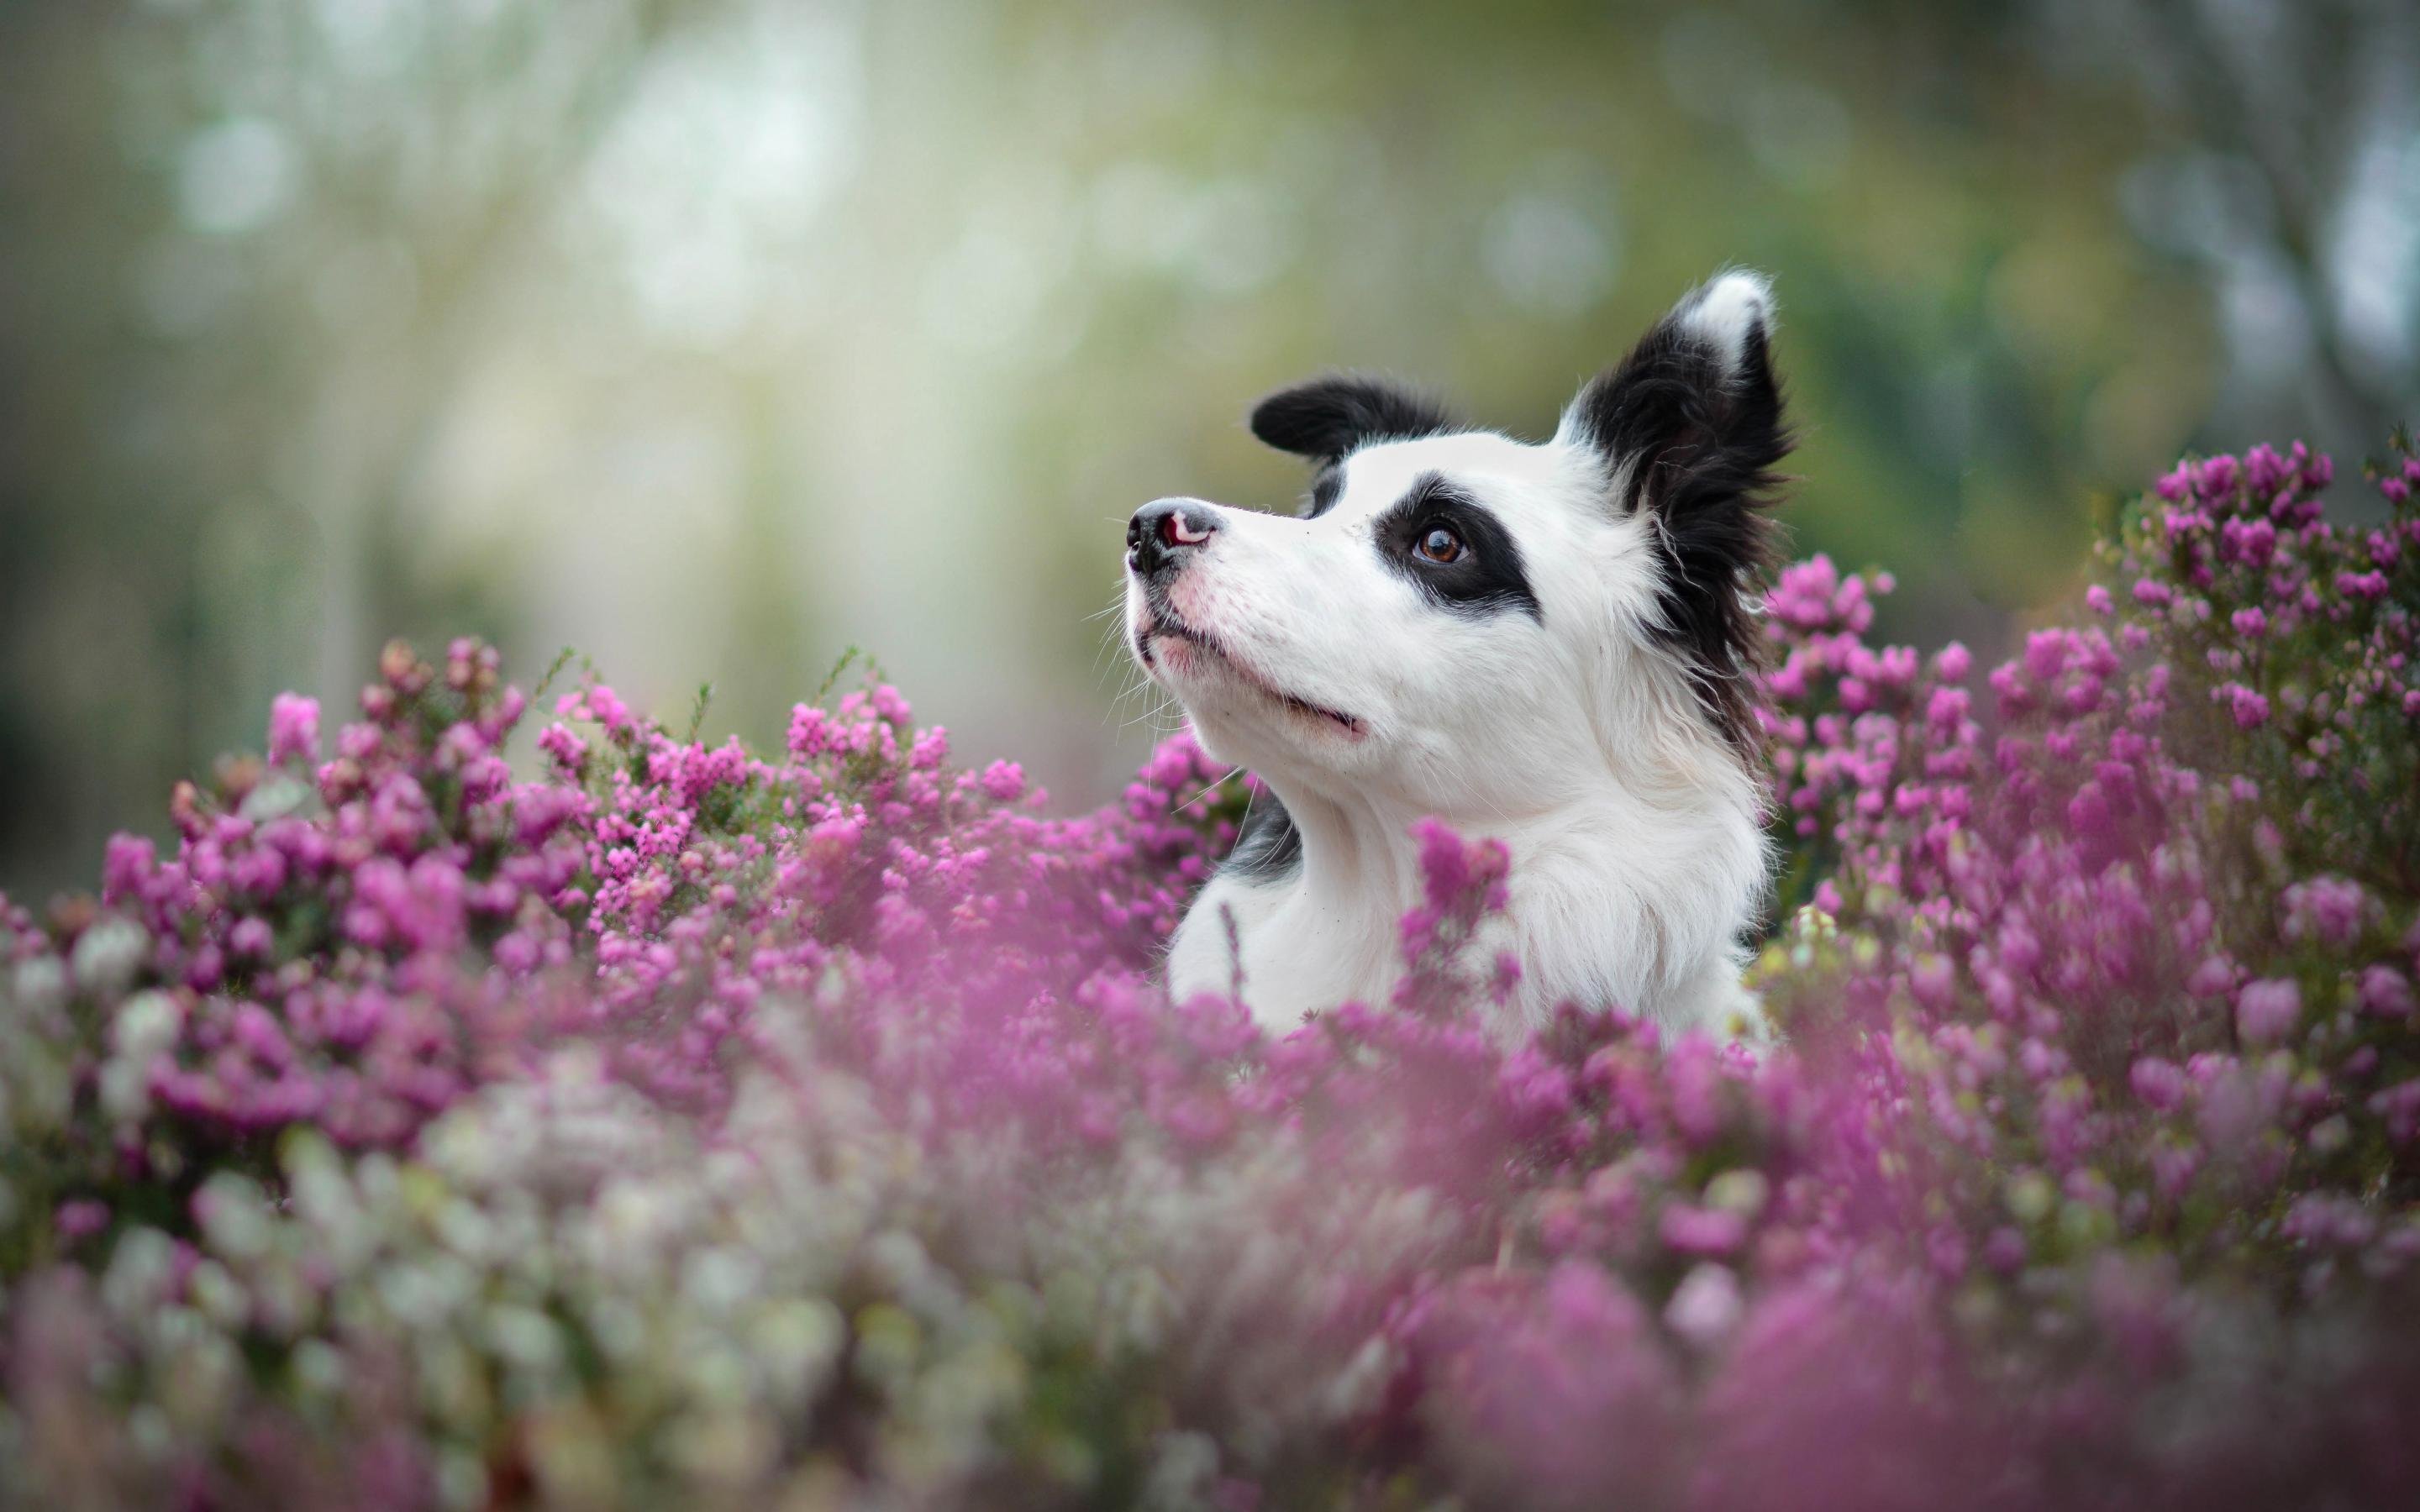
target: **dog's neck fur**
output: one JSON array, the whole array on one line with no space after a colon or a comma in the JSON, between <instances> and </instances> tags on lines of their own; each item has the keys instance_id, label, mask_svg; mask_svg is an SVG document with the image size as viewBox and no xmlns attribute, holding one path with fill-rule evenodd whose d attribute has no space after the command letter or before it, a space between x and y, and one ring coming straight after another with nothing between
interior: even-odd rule
<instances>
[{"instance_id":1,"label":"dog's neck fur","mask_svg":"<svg viewBox=\"0 0 2420 1512\"><path fill-rule=\"evenodd\" d=\"M1525 812L1441 816L1467 839L1497 838L1511 853L1510 908L1482 926L1467 964L1485 972L1498 952L1511 952L1522 968L1499 1028L1540 1027L1560 1004L1621 1009L1677 1031L1698 1027L1723 1037L1754 1037L1754 1003L1739 985L1740 938L1764 893L1768 866L1756 782L1733 754L1710 738L1665 754L1661 781L1650 768L1628 779L1609 768L1558 803ZM1180 995L1236 987L1262 1021L1280 1030L1299 1024L1306 1012L1353 997L1380 1000L1403 974L1399 919L1423 896L1412 825L1426 810L1378 793L1326 793L1276 777L1254 825L1262 852L1280 845L1275 825L1291 826L1298 855L1286 867L1224 869L1189 913L1170 954L1171 987Z\"/></svg>"}]
</instances>

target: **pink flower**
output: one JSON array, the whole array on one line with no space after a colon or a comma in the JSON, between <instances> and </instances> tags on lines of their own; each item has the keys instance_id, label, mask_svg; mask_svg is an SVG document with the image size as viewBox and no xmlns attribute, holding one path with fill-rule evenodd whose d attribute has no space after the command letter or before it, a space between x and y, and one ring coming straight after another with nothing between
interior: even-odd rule
<instances>
[{"instance_id":1,"label":"pink flower","mask_svg":"<svg viewBox=\"0 0 2420 1512\"><path fill-rule=\"evenodd\" d=\"M1745 1223L1738 1213L1676 1202L1667 1207L1660 1221L1660 1233L1666 1246L1679 1254L1717 1257L1734 1252L1745 1239Z\"/></svg>"},{"instance_id":2,"label":"pink flower","mask_svg":"<svg viewBox=\"0 0 2420 1512\"><path fill-rule=\"evenodd\" d=\"M290 693L279 693L272 701L268 735L268 758L279 764L293 759L316 764L319 755L319 706L317 700Z\"/></svg>"},{"instance_id":3,"label":"pink flower","mask_svg":"<svg viewBox=\"0 0 2420 1512\"><path fill-rule=\"evenodd\" d=\"M2238 727L2248 730L2259 727L2268 721L2271 712L2269 699L2240 683L2226 683L2212 689L2211 699L2227 706Z\"/></svg>"},{"instance_id":4,"label":"pink flower","mask_svg":"<svg viewBox=\"0 0 2420 1512\"><path fill-rule=\"evenodd\" d=\"M999 803L1011 803L1024 795L1026 785L1023 770L1016 764L996 760L983 774L982 784L986 795Z\"/></svg>"},{"instance_id":5,"label":"pink flower","mask_svg":"<svg viewBox=\"0 0 2420 1512\"><path fill-rule=\"evenodd\" d=\"M2412 980L2396 967L2381 964L2366 967L2359 978L2358 1001L2365 1011L2376 1017L2394 1019L2407 1016L2413 1011L2415 995Z\"/></svg>"},{"instance_id":6,"label":"pink flower","mask_svg":"<svg viewBox=\"0 0 2420 1512\"><path fill-rule=\"evenodd\" d=\"M111 1211L105 1203L88 1198L77 1198L61 1203L54 1211L54 1222L60 1238L70 1243L97 1235L107 1227Z\"/></svg>"},{"instance_id":7,"label":"pink flower","mask_svg":"<svg viewBox=\"0 0 2420 1512\"><path fill-rule=\"evenodd\" d=\"M2231 992L2240 974L2238 966L2223 953L2207 958L2199 963L2187 977L2186 990L2194 997L2206 999L2226 995Z\"/></svg>"},{"instance_id":8,"label":"pink flower","mask_svg":"<svg viewBox=\"0 0 2420 1512\"><path fill-rule=\"evenodd\" d=\"M2289 979L2264 979L2246 983L2238 994L2236 1014L2238 1033L2247 1045L2263 1046L2281 1042L2298 1023L2303 1006L2298 984Z\"/></svg>"},{"instance_id":9,"label":"pink flower","mask_svg":"<svg viewBox=\"0 0 2420 1512\"><path fill-rule=\"evenodd\" d=\"M2360 884L2345 878L2322 875L2291 885L2282 893L2283 932L2288 939L2313 941L2337 947L2350 945L2360 934L2372 909L2371 900Z\"/></svg>"},{"instance_id":10,"label":"pink flower","mask_svg":"<svg viewBox=\"0 0 2420 1512\"><path fill-rule=\"evenodd\" d=\"M2183 1104L2189 1084L2184 1072L2172 1062L2158 1057L2148 1057L2135 1060L2130 1072L2130 1084L2138 1098L2150 1107L2163 1112L2173 1111Z\"/></svg>"}]
</instances>

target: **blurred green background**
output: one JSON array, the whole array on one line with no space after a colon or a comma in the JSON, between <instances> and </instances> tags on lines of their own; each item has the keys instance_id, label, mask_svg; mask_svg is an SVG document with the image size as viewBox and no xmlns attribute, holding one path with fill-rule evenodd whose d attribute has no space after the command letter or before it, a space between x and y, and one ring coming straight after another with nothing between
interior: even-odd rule
<instances>
[{"instance_id":1,"label":"blurred green background","mask_svg":"<svg viewBox=\"0 0 2420 1512\"><path fill-rule=\"evenodd\" d=\"M1301 480L1241 427L1254 395L1324 365L1377 366L1433 380L1484 420L1531 433L1681 291L1728 261L1775 273L1802 446L1796 546L1897 570L1894 632L1991 643L2072 580L2094 507L2190 448L2304 437L2358 456L2420 391L2420 6L2243 1L1373 5L751 0L301 0L123 4L0 3L0 886L25 897L92 877L106 831L156 824L171 781L258 737L271 694L290 686L345 701L388 635L494 637L525 681L570 643L640 703L680 717L703 679L717 688L706 728L768 739L845 643L864 645L970 757L1018 756L1072 806L1111 793L1151 733L1107 623L1126 513L1166 492L1282 505Z\"/></svg>"}]
</instances>

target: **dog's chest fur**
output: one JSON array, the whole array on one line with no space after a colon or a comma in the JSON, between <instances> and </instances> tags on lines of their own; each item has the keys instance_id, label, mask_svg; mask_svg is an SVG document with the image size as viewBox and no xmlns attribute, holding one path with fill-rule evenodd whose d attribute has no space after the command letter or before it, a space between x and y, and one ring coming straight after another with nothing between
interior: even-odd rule
<instances>
[{"instance_id":1,"label":"dog's chest fur","mask_svg":"<svg viewBox=\"0 0 2420 1512\"><path fill-rule=\"evenodd\" d=\"M1698 1029L1724 1038L1761 1039L1762 1019L1753 997L1740 986L1740 936L1764 884L1765 860L1750 791L1720 795L1700 811L1645 819L1617 800L1495 831L1512 861L1507 909L1485 921L1464 960L1466 970L1492 977L1497 955L1510 953L1519 970L1498 1027L1515 1031L1542 1026L1560 1004L1623 1011L1676 1032ZM1321 812L1308 821L1324 828L1322 858L1345 851L1349 863L1314 872L1292 813L1263 794L1233 856L1189 908L1168 957L1171 989L1180 998L1202 992L1239 995L1259 1021L1282 1033L1309 1013L1350 999L1383 1003L1404 973L1400 918L1421 896L1413 845L1388 841L1383 816Z\"/></svg>"}]
</instances>

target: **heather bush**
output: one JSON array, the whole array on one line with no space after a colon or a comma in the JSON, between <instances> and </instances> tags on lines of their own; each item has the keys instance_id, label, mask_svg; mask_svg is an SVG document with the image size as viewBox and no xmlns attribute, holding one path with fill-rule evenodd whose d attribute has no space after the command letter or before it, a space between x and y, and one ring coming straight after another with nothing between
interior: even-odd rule
<instances>
[{"instance_id":1,"label":"heather bush","mask_svg":"<svg viewBox=\"0 0 2420 1512\"><path fill-rule=\"evenodd\" d=\"M121 836L93 897L0 911L0 1497L47 1504L243 1506L2121 1506L2400 1503L2420 1468L2420 523L2406 459L2326 518L2327 461L2296 449L2189 462L2123 513L2082 601L1996 668L1869 640L1883 578L1800 563L1771 594L1766 712L1787 865L1779 921L1755 973L1784 1042L1761 1056L1577 1008L1517 1044L1486 1026L1503 969L1465 946L1503 895L1504 852L1427 825L1402 992L1269 1038L1229 995L1167 1002L1150 963L1239 819L1248 793L1181 737L1160 748L1116 806L1065 819L1008 763L967 771L888 686L799 705L778 753L677 736L590 679L535 722L489 648L458 641L437 665L390 647L354 720L330 732L310 700L277 701L265 749L173 795L174 854Z\"/></svg>"}]
</instances>

